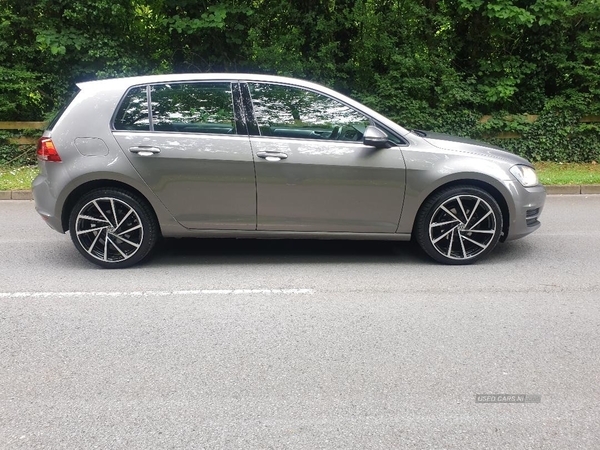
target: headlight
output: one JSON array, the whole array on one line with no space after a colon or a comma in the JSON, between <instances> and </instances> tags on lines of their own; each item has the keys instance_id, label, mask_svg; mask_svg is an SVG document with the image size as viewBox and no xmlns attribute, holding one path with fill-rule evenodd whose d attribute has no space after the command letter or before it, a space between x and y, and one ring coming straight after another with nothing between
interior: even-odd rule
<instances>
[{"instance_id":1,"label":"headlight","mask_svg":"<svg viewBox=\"0 0 600 450\"><path fill-rule=\"evenodd\" d=\"M510 171L521 184L525 187L530 187L538 185L539 181L536 173L534 169L528 166L522 165L515 165L510 168Z\"/></svg>"}]
</instances>

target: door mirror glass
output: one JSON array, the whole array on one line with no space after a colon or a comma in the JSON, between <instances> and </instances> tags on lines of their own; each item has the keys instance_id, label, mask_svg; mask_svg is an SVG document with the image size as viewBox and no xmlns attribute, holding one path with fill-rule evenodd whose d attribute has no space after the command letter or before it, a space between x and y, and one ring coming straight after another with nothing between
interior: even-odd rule
<instances>
[{"instance_id":1,"label":"door mirror glass","mask_svg":"<svg viewBox=\"0 0 600 450\"><path fill-rule=\"evenodd\" d=\"M390 147L389 139L386 133L378 128L374 126L368 126L365 131L363 137L363 141L364 145L371 146L378 148Z\"/></svg>"}]
</instances>

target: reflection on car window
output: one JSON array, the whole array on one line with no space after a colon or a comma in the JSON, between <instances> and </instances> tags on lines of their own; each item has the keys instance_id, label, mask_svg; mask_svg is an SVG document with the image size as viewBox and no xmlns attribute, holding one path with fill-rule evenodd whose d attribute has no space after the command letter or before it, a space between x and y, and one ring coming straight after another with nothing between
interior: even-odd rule
<instances>
[{"instance_id":1,"label":"reflection on car window","mask_svg":"<svg viewBox=\"0 0 600 450\"><path fill-rule=\"evenodd\" d=\"M146 91L146 86L132 88L127 93L118 110L115 118L114 127L117 130L132 130L149 131L149 124L148 105Z\"/></svg>"},{"instance_id":2,"label":"reflection on car window","mask_svg":"<svg viewBox=\"0 0 600 450\"><path fill-rule=\"evenodd\" d=\"M180 84L168 84L152 86L151 95L153 126L154 131L166 131L200 133L236 134L232 102L232 92L230 83L182 83Z\"/></svg>"},{"instance_id":3,"label":"reflection on car window","mask_svg":"<svg viewBox=\"0 0 600 450\"><path fill-rule=\"evenodd\" d=\"M355 110L329 97L299 88L262 83L249 83L249 87L256 118L262 136L350 141L361 141L364 131L370 122L368 118Z\"/></svg>"}]
</instances>

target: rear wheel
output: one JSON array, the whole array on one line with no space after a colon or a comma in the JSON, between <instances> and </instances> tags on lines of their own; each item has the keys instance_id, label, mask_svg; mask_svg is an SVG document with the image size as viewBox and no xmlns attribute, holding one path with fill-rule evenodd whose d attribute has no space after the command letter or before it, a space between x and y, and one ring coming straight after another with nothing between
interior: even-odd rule
<instances>
[{"instance_id":1,"label":"rear wheel","mask_svg":"<svg viewBox=\"0 0 600 450\"><path fill-rule=\"evenodd\" d=\"M146 202L124 190L110 188L95 190L86 195L74 206L70 216L70 234L75 246L80 253L93 263L106 268L122 268L131 266L140 262L148 257L154 247L159 235L159 229L155 216Z\"/></svg>"},{"instance_id":2,"label":"rear wheel","mask_svg":"<svg viewBox=\"0 0 600 450\"><path fill-rule=\"evenodd\" d=\"M480 188L472 186L455 186L436 193L423 204L419 212L415 226L415 236L418 243L429 256L441 263L457 265L474 263L489 254L497 244L503 228L503 220L500 208L496 200L487 192Z\"/></svg>"}]
</instances>

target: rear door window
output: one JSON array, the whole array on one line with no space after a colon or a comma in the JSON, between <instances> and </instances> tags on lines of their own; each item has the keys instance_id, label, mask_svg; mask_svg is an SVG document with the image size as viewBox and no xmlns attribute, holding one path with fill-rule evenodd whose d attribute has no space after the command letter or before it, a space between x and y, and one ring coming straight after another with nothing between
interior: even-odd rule
<instances>
[{"instance_id":1,"label":"rear door window","mask_svg":"<svg viewBox=\"0 0 600 450\"><path fill-rule=\"evenodd\" d=\"M221 82L212 82L208 83L188 83L166 84L151 86L152 122L154 131L167 132L193 133L236 134L236 122L234 118L231 83Z\"/></svg>"}]
</instances>

